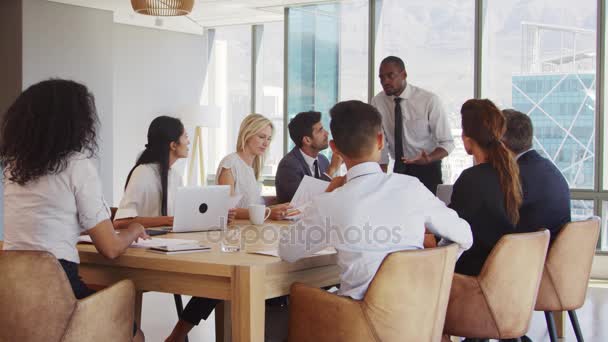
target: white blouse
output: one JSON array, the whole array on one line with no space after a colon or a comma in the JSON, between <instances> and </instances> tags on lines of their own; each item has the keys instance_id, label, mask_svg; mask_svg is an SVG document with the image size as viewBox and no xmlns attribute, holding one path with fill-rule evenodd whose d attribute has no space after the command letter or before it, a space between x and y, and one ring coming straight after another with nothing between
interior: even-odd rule
<instances>
[{"instance_id":1,"label":"white blouse","mask_svg":"<svg viewBox=\"0 0 608 342\"><path fill-rule=\"evenodd\" d=\"M69 158L66 169L56 174L48 174L28 183L23 186L8 180L11 171L5 168L4 189L4 250L39 250L51 252L56 258L79 263L79 256L76 246L79 234L94 227L99 223L110 218L110 211L103 197L101 183L96 166L84 153L73 153Z\"/></svg>"},{"instance_id":2,"label":"white blouse","mask_svg":"<svg viewBox=\"0 0 608 342\"><path fill-rule=\"evenodd\" d=\"M220 163L216 173L216 184L218 184L219 179L222 169L230 169L235 182L234 191L234 195L239 194L243 196L236 207L241 208L248 208L249 205L254 204L264 204L264 201L261 195L262 185L256 178L253 168L245 163L236 152L226 156Z\"/></svg>"},{"instance_id":3,"label":"white blouse","mask_svg":"<svg viewBox=\"0 0 608 342\"><path fill-rule=\"evenodd\" d=\"M134 169L115 216L115 219L131 218L136 217L153 217L162 216L161 212L162 204L162 188L160 178L160 169L157 163L141 164ZM167 216L174 216L174 201L177 188L183 186L183 178L171 167L168 174L167 189Z\"/></svg>"}]
</instances>

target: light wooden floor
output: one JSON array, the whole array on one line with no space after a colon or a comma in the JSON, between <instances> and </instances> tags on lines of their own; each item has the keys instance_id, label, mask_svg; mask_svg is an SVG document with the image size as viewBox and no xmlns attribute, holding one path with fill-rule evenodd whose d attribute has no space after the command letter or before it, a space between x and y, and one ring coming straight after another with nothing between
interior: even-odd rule
<instances>
[{"instance_id":1,"label":"light wooden floor","mask_svg":"<svg viewBox=\"0 0 608 342\"><path fill-rule=\"evenodd\" d=\"M608 282L593 282L589 289L584 307L577 311L580 325L586 342L608 342ZM162 341L170 332L177 320L174 303L172 294L150 293L144 293L142 327L148 342ZM195 328L189 336L191 342L214 341L214 318L213 313L207 322L203 321L199 326ZM535 342L549 341L544 316L542 312L535 312L528 335ZM567 323L566 336L562 341L576 341L572 328L568 319ZM189 297L183 296L185 306Z\"/></svg>"}]
</instances>

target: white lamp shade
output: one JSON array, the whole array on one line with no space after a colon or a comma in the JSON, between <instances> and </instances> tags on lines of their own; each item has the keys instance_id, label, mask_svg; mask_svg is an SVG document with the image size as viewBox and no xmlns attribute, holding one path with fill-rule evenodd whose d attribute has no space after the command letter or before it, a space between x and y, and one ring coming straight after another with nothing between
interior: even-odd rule
<instances>
[{"instance_id":1,"label":"white lamp shade","mask_svg":"<svg viewBox=\"0 0 608 342\"><path fill-rule=\"evenodd\" d=\"M196 127L219 128L220 124L221 108L217 106L207 105L195 105L184 108L180 113L180 117L185 127Z\"/></svg>"}]
</instances>

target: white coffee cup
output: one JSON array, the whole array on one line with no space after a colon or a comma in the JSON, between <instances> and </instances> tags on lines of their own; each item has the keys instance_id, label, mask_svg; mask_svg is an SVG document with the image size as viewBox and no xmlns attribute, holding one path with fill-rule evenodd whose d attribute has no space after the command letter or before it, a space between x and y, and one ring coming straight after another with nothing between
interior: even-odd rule
<instances>
[{"instance_id":1,"label":"white coffee cup","mask_svg":"<svg viewBox=\"0 0 608 342\"><path fill-rule=\"evenodd\" d=\"M253 224L259 225L263 224L265 220L269 217L271 213L271 209L266 207L265 205L257 204L253 204L248 207L250 220Z\"/></svg>"}]
</instances>

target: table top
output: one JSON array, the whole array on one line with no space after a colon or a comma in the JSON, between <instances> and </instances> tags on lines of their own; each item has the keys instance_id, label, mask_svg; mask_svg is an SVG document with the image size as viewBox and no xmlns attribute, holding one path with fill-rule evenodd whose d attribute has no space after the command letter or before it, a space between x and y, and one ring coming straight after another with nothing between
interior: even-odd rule
<instances>
[{"instance_id":1,"label":"table top","mask_svg":"<svg viewBox=\"0 0 608 342\"><path fill-rule=\"evenodd\" d=\"M272 272L286 272L299 269L336 264L336 254L313 256L294 263L286 262L277 257L255 254L250 252L265 250L276 250L280 238L279 231L283 229L288 229L293 222L289 221L268 221L263 225L253 225L247 220L237 220L229 229L240 229L243 246L241 251L232 253L220 252L221 231L216 231L182 233L171 233L157 237L196 240L201 244L211 247L210 251L168 255L159 253L154 253L142 248L130 248L120 257L115 260L109 260L100 255L92 244L79 244L77 248L80 253L81 263L89 263L113 265L118 264L122 266L188 273L229 276L233 266L256 266L265 267Z\"/></svg>"}]
</instances>

